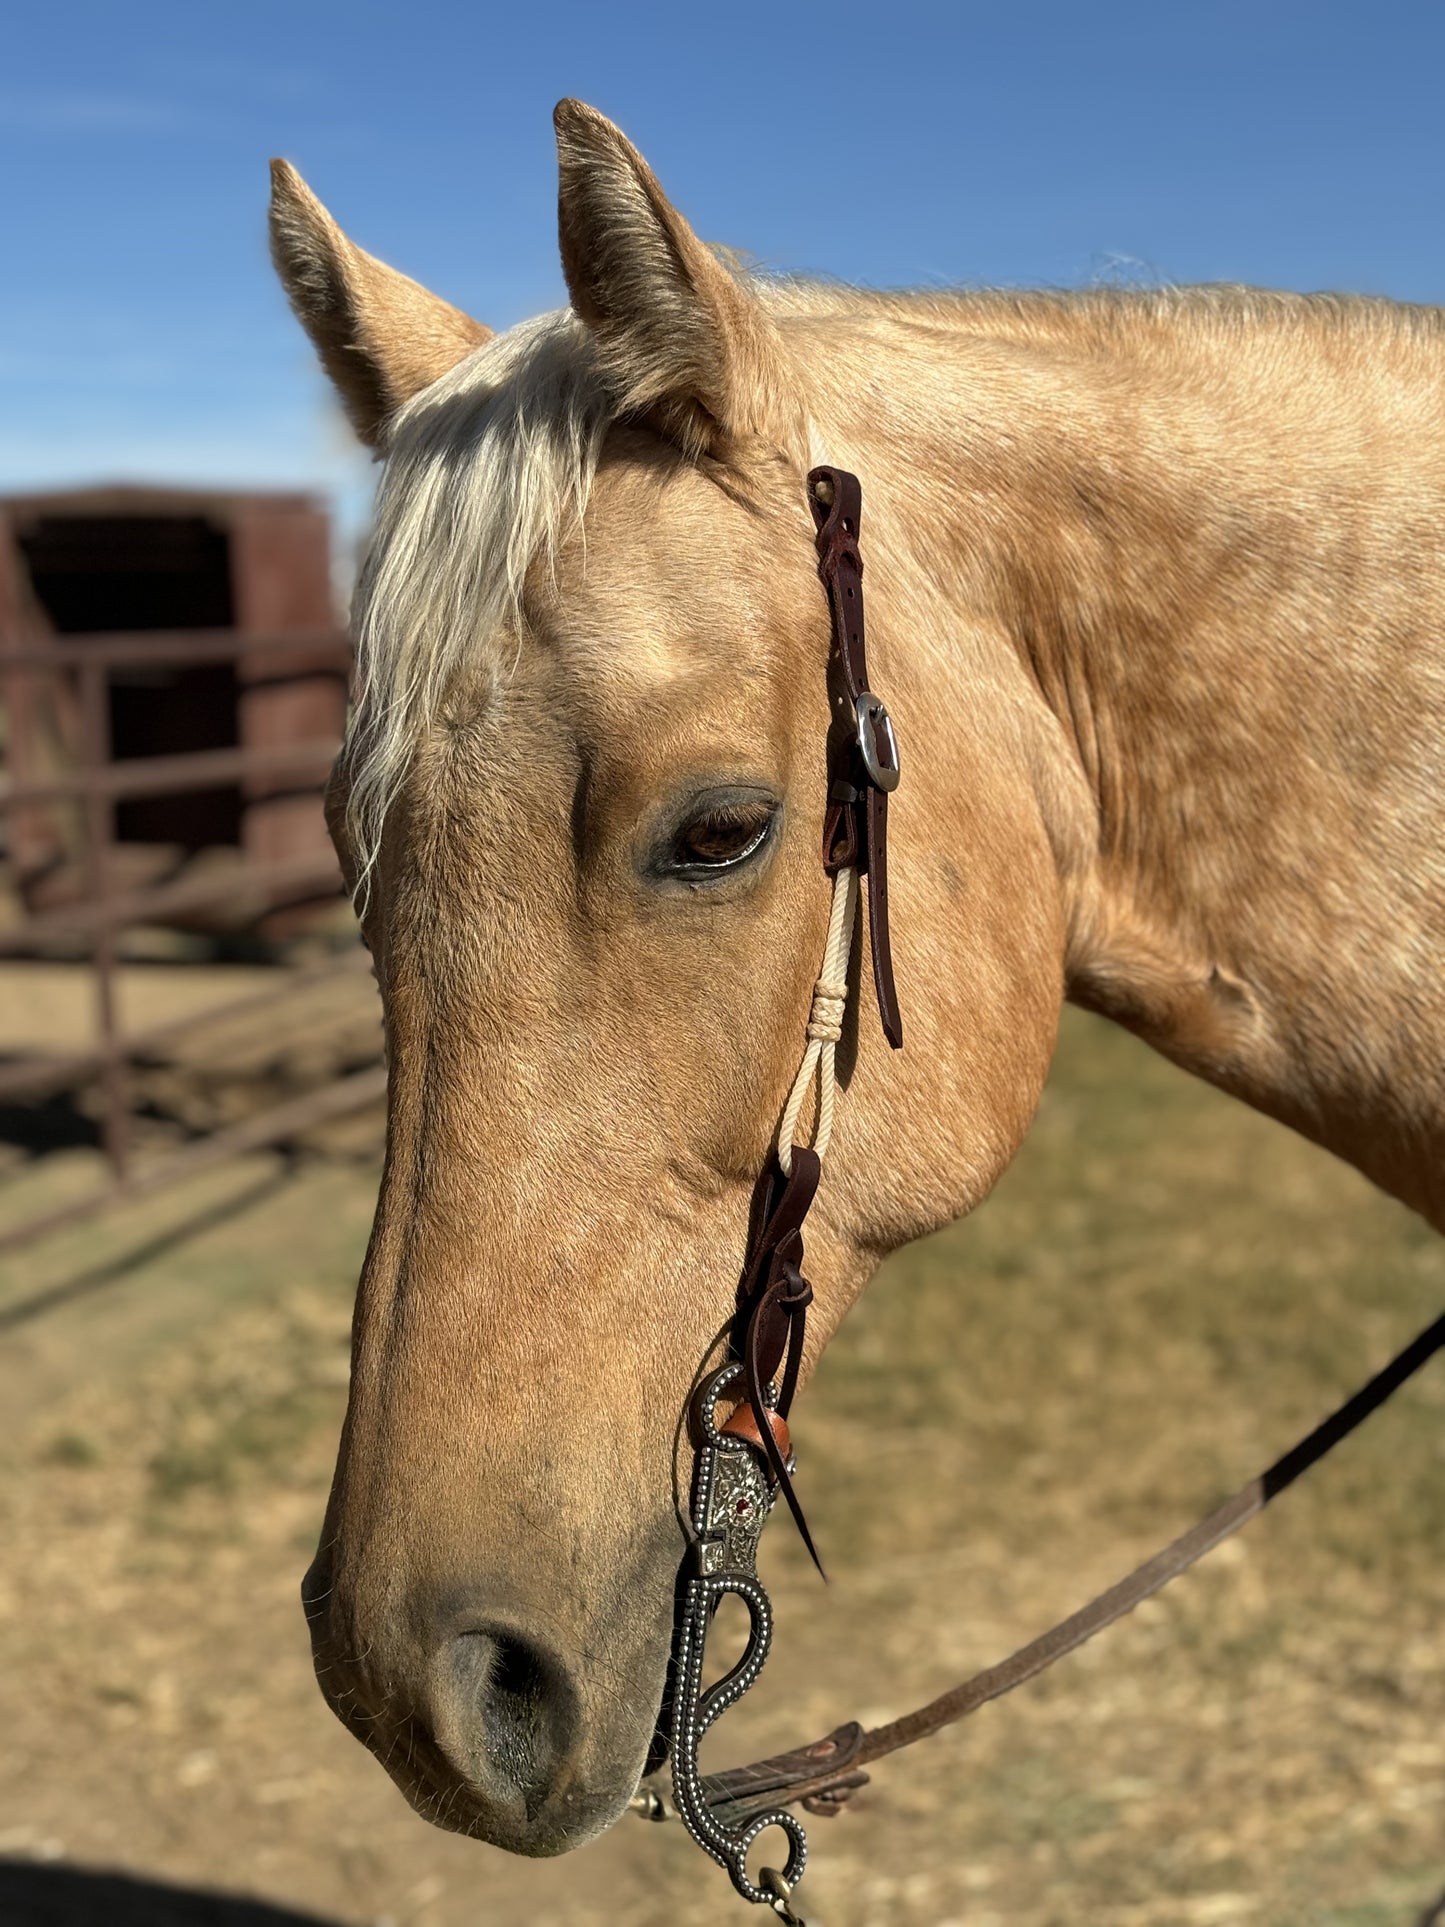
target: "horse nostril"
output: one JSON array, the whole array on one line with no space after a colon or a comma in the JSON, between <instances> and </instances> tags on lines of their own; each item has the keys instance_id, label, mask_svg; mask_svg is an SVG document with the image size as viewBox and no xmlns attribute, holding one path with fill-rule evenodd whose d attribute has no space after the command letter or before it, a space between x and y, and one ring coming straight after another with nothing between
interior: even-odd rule
<instances>
[{"instance_id":1,"label":"horse nostril","mask_svg":"<svg viewBox=\"0 0 1445 1927\"><path fill-rule=\"evenodd\" d=\"M539 1752L543 1749L546 1690L542 1670L535 1657L519 1641L504 1639L496 1641L492 1667L479 1700L485 1740L492 1763L523 1791L534 1791L539 1782Z\"/></svg>"},{"instance_id":2,"label":"horse nostril","mask_svg":"<svg viewBox=\"0 0 1445 1927\"><path fill-rule=\"evenodd\" d=\"M477 1631L455 1637L449 1650L446 1687L435 1725L436 1739L450 1759L471 1780L520 1798L529 1818L542 1806L576 1725L570 1707L571 1693L560 1671L528 1643L508 1633Z\"/></svg>"}]
</instances>

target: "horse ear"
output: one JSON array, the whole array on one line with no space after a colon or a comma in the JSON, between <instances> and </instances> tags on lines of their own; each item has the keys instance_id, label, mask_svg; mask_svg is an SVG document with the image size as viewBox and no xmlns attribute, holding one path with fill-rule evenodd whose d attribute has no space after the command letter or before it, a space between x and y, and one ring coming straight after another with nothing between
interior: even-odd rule
<instances>
[{"instance_id":1,"label":"horse ear","mask_svg":"<svg viewBox=\"0 0 1445 1927\"><path fill-rule=\"evenodd\" d=\"M491 337L489 329L352 244L289 162L271 161L270 232L272 258L293 309L311 339L362 442L375 450L383 443L391 419L403 404Z\"/></svg>"},{"instance_id":2,"label":"horse ear","mask_svg":"<svg viewBox=\"0 0 1445 1927\"><path fill-rule=\"evenodd\" d=\"M760 304L697 236L665 196L647 163L615 125L582 102L565 98L554 111L559 163L559 233L562 264L574 311L592 333L622 408L651 415L665 432L693 453L715 452L738 435L765 433L776 382L772 327Z\"/></svg>"}]
</instances>

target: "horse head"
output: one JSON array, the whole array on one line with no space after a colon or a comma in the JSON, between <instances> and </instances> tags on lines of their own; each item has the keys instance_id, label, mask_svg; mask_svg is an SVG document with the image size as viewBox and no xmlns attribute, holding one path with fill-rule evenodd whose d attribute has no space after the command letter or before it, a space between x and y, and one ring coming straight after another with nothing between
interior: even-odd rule
<instances>
[{"instance_id":1,"label":"horse head","mask_svg":"<svg viewBox=\"0 0 1445 1927\"><path fill-rule=\"evenodd\" d=\"M356 595L356 705L327 810L381 984L390 1072L387 1152L377 1215L357 1298L349 1407L321 1546L304 1588L319 1678L329 1702L430 1819L526 1853L554 1853L586 1840L622 1812L645 1766L665 1689L673 1586L683 1545L677 1507L679 1413L732 1315L753 1186L771 1151L798 1058L830 909L818 848L827 794L829 616L818 580L805 474L834 447L866 480L873 654L910 757L893 836L894 943L910 1048L896 1057L853 998L837 1061L846 1093L809 1236L809 1366L883 1255L981 1199L1019 1141L1038 1098L1060 1004L1062 938L1057 853L1032 771L1035 702L1013 660L982 639L970 669L945 669L943 561L927 557L925 482L871 446L891 411L914 405L875 365L866 310L846 321L821 298L748 275L700 242L619 130L589 108L558 108L561 255L571 306L497 335L354 246L289 168L276 166L271 232L279 274L362 439L384 459L374 530Z\"/></svg>"}]
</instances>

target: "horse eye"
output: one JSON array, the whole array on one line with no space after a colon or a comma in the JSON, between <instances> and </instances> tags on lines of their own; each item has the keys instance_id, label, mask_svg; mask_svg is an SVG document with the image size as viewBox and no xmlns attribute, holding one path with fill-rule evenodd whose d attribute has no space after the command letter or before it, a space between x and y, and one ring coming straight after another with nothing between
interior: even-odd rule
<instances>
[{"instance_id":1,"label":"horse eye","mask_svg":"<svg viewBox=\"0 0 1445 1927\"><path fill-rule=\"evenodd\" d=\"M758 853L768 838L776 813L776 805L768 799L744 803L712 805L689 820L675 834L668 867L682 873L696 875L726 871L739 866Z\"/></svg>"}]
</instances>

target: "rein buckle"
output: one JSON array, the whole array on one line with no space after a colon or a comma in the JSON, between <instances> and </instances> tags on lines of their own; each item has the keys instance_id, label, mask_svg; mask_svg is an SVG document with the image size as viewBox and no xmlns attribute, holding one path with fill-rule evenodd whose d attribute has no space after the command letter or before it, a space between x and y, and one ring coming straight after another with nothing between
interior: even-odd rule
<instances>
[{"instance_id":1,"label":"rein buckle","mask_svg":"<svg viewBox=\"0 0 1445 1927\"><path fill-rule=\"evenodd\" d=\"M893 721L882 699L873 690L864 690L857 698L855 704L857 749L872 787L889 794L898 787L901 775L900 755Z\"/></svg>"}]
</instances>

